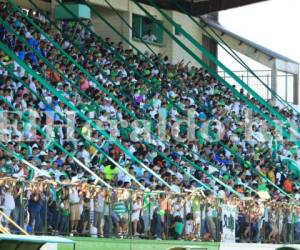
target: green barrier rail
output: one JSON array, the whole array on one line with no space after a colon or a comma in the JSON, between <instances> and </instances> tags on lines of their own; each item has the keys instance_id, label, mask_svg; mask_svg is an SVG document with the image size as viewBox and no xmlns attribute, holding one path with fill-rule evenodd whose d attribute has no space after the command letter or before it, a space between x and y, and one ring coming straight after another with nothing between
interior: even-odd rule
<instances>
[{"instance_id":1,"label":"green barrier rail","mask_svg":"<svg viewBox=\"0 0 300 250\"><path fill-rule=\"evenodd\" d=\"M208 37L212 39L221 47L237 62L244 68L252 74L271 94L277 100L286 108L289 108L293 110L296 114L300 114L298 110L285 100L266 84L246 63L229 45L225 42L223 38L214 31L214 29L206 25L202 25L201 22L199 22L192 16L183 8L180 5L177 0L172 0L172 1L178 8L181 11L187 15L193 23L195 23ZM211 31L211 32L207 31L206 27ZM200 16L200 20L202 19Z\"/></svg>"},{"instance_id":2,"label":"green barrier rail","mask_svg":"<svg viewBox=\"0 0 300 250\"><path fill-rule=\"evenodd\" d=\"M214 190L212 189L205 184L194 177L190 175L190 177L199 183L200 183L200 185L207 189L208 189L212 191ZM55 71L61 74L60 72L55 69L54 68ZM25 43L26 45L26 41L25 40L21 40ZM189 175L188 172L184 171L187 175ZM88 98L90 97L88 96L87 96ZM33 52L35 53L34 50ZM64 77L63 74L62 76ZM169 160L170 162L170 159Z\"/></svg>"},{"instance_id":3,"label":"green barrier rail","mask_svg":"<svg viewBox=\"0 0 300 250\"><path fill-rule=\"evenodd\" d=\"M279 119L279 122L286 122L286 118L284 117L273 108L270 104L266 102L259 96L250 88L240 79L220 62L200 44L194 39L185 31L180 27L167 15L151 0L147 1L153 4L156 9L174 26L179 28L180 32L193 44L206 55L207 59L208 58L217 65L221 67L225 71L232 77L236 79L240 85L245 85L248 92L250 91L255 98L264 106L270 110L273 115ZM141 9L143 10L148 17L155 21L155 18L139 3L134 0L135 4ZM281 126L278 126L279 130L285 137L290 138L291 134L287 132L285 128ZM178 43L178 39L161 24L159 24L168 34L171 37ZM269 122L269 124L274 126L279 125L274 123L273 119L268 115L263 117ZM248 105L253 107L253 104L247 100ZM299 141L295 141L298 147L300 145ZM227 82L221 78L226 84ZM294 131L298 131L295 128ZM184 47L181 45L182 49ZM216 73L217 77L219 75Z\"/></svg>"},{"instance_id":4,"label":"green barrier rail","mask_svg":"<svg viewBox=\"0 0 300 250\"><path fill-rule=\"evenodd\" d=\"M50 177L49 173L39 169L25 159L21 154L17 153L11 149L1 142L0 143L0 148L1 148L18 160L24 163L27 167L31 169L37 173L39 173L41 175L48 177ZM2 96L0 96L0 99L3 100Z\"/></svg>"},{"instance_id":5,"label":"green barrier rail","mask_svg":"<svg viewBox=\"0 0 300 250\"><path fill-rule=\"evenodd\" d=\"M95 83L99 84L97 85L102 91L106 93L121 106L124 106L119 100L112 95L109 91L97 82L97 80L71 57L63 50L61 49L59 45L44 32L43 32L41 28L37 25L28 17L24 13L20 12L21 15L35 28L42 34L46 37L46 39L52 43L56 49L60 50L67 59L71 62L78 68L90 79ZM80 112L81 118L85 120L100 133L106 137L107 139L111 139L109 135L103 130L99 128L97 124L90 119L85 115L64 97L60 93L47 83L51 87L54 93L59 93L58 98L63 98L65 104L74 111ZM152 174L157 178L165 185L170 188L172 187L166 182L157 174L149 168L144 164L130 152L118 141L112 142L115 144L127 155L135 162L142 166L145 169ZM6 29L11 30L9 26L5 21L1 19ZM9 0L8 0L13 6L21 11L18 6L17 6ZM40 53L36 53L36 51L32 51L39 57L41 57ZM23 38L23 42L28 45L27 40L26 42ZM128 112L130 111L124 107L124 108ZM15 35L19 38L18 34Z\"/></svg>"},{"instance_id":6,"label":"green barrier rail","mask_svg":"<svg viewBox=\"0 0 300 250\"><path fill-rule=\"evenodd\" d=\"M110 7L114 12L126 25L129 29L133 31L133 29L126 19L122 17L122 15L106 0L104 0ZM216 166L211 162L203 159L201 155L196 152L192 150L190 150L192 154L196 155L201 158L202 161L207 164L212 165L218 169L220 169ZM148 44L143 40L141 40L150 51L157 56L157 55ZM256 191L247 185L243 183L242 183L246 188L256 193L257 193ZM200 106L205 109L209 109L201 104ZM143 55L141 51L139 50L138 49L138 53ZM187 148L186 145L181 143L181 145L182 145ZM230 175L229 177L236 180L235 178L234 178ZM168 98L167 100L171 102L173 102ZM97 14L97 16L100 16L100 14ZM132 46L133 46L131 42L130 44ZM116 33L119 35L117 31ZM101 18L102 20L104 19L102 18ZM180 86L180 85L181 84L177 85ZM28 0L31 1L33 0ZM196 103L195 99L194 100ZM147 115L146 113L145 115ZM149 119L149 116L148 117Z\"/></svg>"},{"instance_id":7,"label":"green barrier rail","mask_svg":"<svg viewBox=\"0 0 300 250\"><path fill-rule=\"evenodd\" d=\"M196 181L202 186L206 189L208 189L212 191L214 190L212 189L208 186L199 180L194 177L184 170L182 171L186 173L185 174L189 175L190 177ZM52 69L56 71L58 73L64 78L66 79L64 80L69 80L65 78L65 76L58 71L56 70L58 69L53 68L53 67L52 65ZM31 47L31 49L38 57L43 59L41 55L37 54ZM24 43L28 45L28 43L23 39L21 39ZM17 36L19 35L15 33L16 37ZM85 95L85 96L89 98L89 96ZM180 168L181 170L183 169L181 168ZM135 118L137 119L136 116ZM6 26L6 23L5 24ZM49 62L48 63L49 65ZM169 160L170 162L170 159Z\"/></svg>"},{"instance_id":8,"label":"green barrier rail","mask_svg":"<svg viewBox=\"0 0 300 250\"><path fill-rule=\"evenodd\" d=\"M51 107L51 111L61 118L68 126L74 129L81 137L82 138L87 141L88 145L92 145L96 150L106 158L118 168L128 176L134 180L142 189L146 188L133 176L124 168L122 167L116 162L108 155L106 153L101 147L94 142L90 140L82 133L80 129L75 127L73 123L64 116L58 112L56 111L54 107L50 106ZM39 100L47 106L49 106L49 105L45 99L36 92L25 82L20 78L16 76L12 70L7 66L3 65L4 64L0 62L0 66L4 68L12 78L17 80L21 83Z\"/></svg>"},{"instance_id":9,"label":"green barrier rail","mask_svg":"<svg viewBox=\"0 0 300 250\"><path fill-rule=\"evenodd\" d=\"M96 15L97 16L108 25L116 32L120 35L121 35L123 39L127 42L129 42L127 38L120 34L114 27L110 25L108 21L103 18L99 13L94 10L92 6L89 6ZM186 158L187 157L182 156L182 159L189 162L192 166L199 170L203 172L203 170L199 169L199 166ZM166 159L167 159L165 155L161 155L163 154L159 151L157 151L158 153ZM81 23L81 25L85 26L89 31L90 32L94 33L85 25ZM148 80L143 77L146 81L148 84ZM58 0L58 3L60 4L62 3ZM140 55L143 56L143 55L140 51ZM204 160L202 161L207 163L207 161ZM227 186L227 190L229 188L228 184ZM131 44L133 48L135 46ZM207 174L209 175L206 171L205 174ZM139 76L141 75L137 72ZM209 163L212 165L215 165L211 163ZM135 48L136 50L138 49L136 48ZM221 183L223 185L225 184L223 184ZM121 56L120 57L121 59ZM218 182L220 183L219 181Z\"/></svg>"},{"instance_id":10,"label":"green barrier rail","mask_svg":"<svg viewBox=\"0 0 300 250\"><path fill-rule=\"evenodd\" d=\"M222 78L211 68L205 63L179 40L167 29L161 24L157 24L161 26L168 35L197 61L205 67L211 75L212 75L217 79L225 84L229 88L232 90L232 86L226 81ZM226 72L227 68L221 63L187 33L180 27L167 15L163 12L154 4L157 10L174 26L178 28L186 38L194 44L198 48L204 51L204 54L216 64L223 68ZM243 96L238 95L238 91L233 91L237 96L242 97L245 102L247 103L250 108L257 112L271 125L276 128L286 137L290 137L290 134L283 127L276 123L274 121L268 114L261 111L259 107L255 106L252 102L250 102L248 98L243 98ZM276 111L274 112L274 108L272 107L259 96L258 95L258 100L263 106L266 105L265 109L266 108L270 108L274 115L278 118L279 123L286 122L286 118L284 117ZM154 21L155 19L139 2L134 1L136 5L145 12L146 15ZM235 75L230 74L233 78L237 78L237 81L245 85L239 78L234 76ZM249 87L246 85L247 90L251 91L252 89L249 90ZM297 141L297 146L300 143ZM255 97L255 92L254 95Z\"/></svg>"},{"instance_id":11,"label":"green barrier rail","mask_svg":"<svg viewBox=\"0 0 300 250\"><path fill-rule=\"evenodd\" d=\"M26 71L41 83L47 89L67 106L72 110L76 112L82 119L87 121L88 124L94 128L108 140L113 141L111 142L117 146L132 159L137 163L139 164L161 181L161 182L172 190L171 186L166 182L162 179L154 172L146 166L138 159L125 147L118 141L116 140L112 140L111 136L104 130L100 129L97 125L97 124L84 114L73 104L58 91L48 83L45 79L40 76L33 70L21 60L1 41L0 44L0 48L9 56L21 66ZM61 150L61 147L58 143L58 145ZM64 150L63 147L62 150Z\"/></svg>"},{"instance_id":12,"label":"green barrier rail","mask_svg":"<svg viewBox=\"0 0 300 250\"><path fill-rule=\"evenodd\" d=\"M121 37L128 42L130 42L121 34L109 23L102 17L101 16L101 15L94 10L92 6L90 6L90 7L94 13L110 27ZM264 179L270 184L277 189L281 191L280 192L284 194L285 195L289 196L291 198L289 195L276 185L270 181L267 177L264 176L259 173L260 176ZM258 172L255 168L251 168L256 172ZM234 156L236 154L231 151L231 152ZM130 44L131 45L132 45L133 48L134 46L135 45ZM231 150L227 148L227 150L228 150L230 151Z\"/></svg>"},{"instance_id":13,"label":"green barrier rail","mask_svg":"<svg viewBox=\"0 0 300 250\"><path fill-rule=\"evenodd\" d=\"M285 121L286 121L286 117L283 116L276 110L267 102L262 98L245 83L227 67L217 59L206 49L188 33L184 30L176 23L163 11L151 0L148 0L149 3L154 6L155 9L174 27L189 41L200 51L212 62L223 70L230 76L242 87L248 91L260 104L266 108L280 120ZM139 3L135 0L132 1L150 18L155 21L155 18ZM164 25L157 23L165 30L166 30L164 26ZM174 37L174 36L171 32L171 37L175 38Z\"/></svg>"},{"instance_id":14,"label":"green barrier rail","mask_svg":"<svg viewBox=\"0 0 300 250\"><path fill-rule=\"evenodd\" d=\"M214 179L222 185L225 185L218 180L218 179ZM198 169L203 172L203 170L201 169L199 169L198 165L197 167ZM228 185L227 188L230 188ZM234 193L234 190L231 191ZM205 174L210 175L208 173ZM240 195L238 193L235 194ZM185 170L184 172L186 172ZM213 177L212 175L211 177ZM170 162L170 159L169 160ZM194 178L193 177L193 179L194 179ZM199 181L199 180L198 179L198 181ZM202 183L202 185L203 185L203 184Z\"/></svg>"},{"instance_id":15,"label":"green barrier rail","mask_svg":"<svg viewBox=\"0 0 300 250\"><path fill-rule=\"evenodd\" d=\"M100 14L96 12L95 14L100 18L108 25L116 32L119 32L115 30L106 20L102 18ZM126 39L126 38L120 34L118 33L125 41ZM274 184L270 182L270 181L268 178L267 180L270 184L274 186ZM281 190L281 192L285 194L286 194L282 189ZM279 188L280 190L280 188L275 185L275 186L277 189ZM92 31L88 28L86 29L89 29L90 33ZM92 8L91 5L90 7ZM86 27L85 24L84 26ZM92 11L94 11L93 9Z\"/></svg>"},{"instance_id":16,"label":"green barrier rail","mask_svg":"<svg viewBox=\"0 0 300 250\"><path fill-rule=\"evenodd\" d=\"M39 131L40 134L44 135L45 138L52 142L53 142L54 145L71 158L82 167L83 167L85 171L89 172L91 175L95 177L95 179L102 183L106 187L111 189L112 187L98 176L92 171L89 168L85 167L83 163L73 156L73 154L71 153L62 146L61 145L61 144L46 133L39 127L34 124L31 123L32 127L38 131ZM21 114L21 119L22 119L28 123L30 123L30 121L26 116L24 113L17 109L9 102L4 98L1 96L0 95L0 99L8 105L9 105L12 110ZM20 160L25 161L22 159L24 159L25 158L12 154ZM0 43L0 47L3 48L2 45L3 45L1 41ZM1 147L5 147L5 145L1 143ZM7 49L6 48L2 50L4 51Z\"/></svg>"},{"instance_id":17,"label":"green barrier rail","mask_svg":"<svg viewBox=\"0 0 300 250\"><path fill-rule=\"evenodd\" d=\"M256 106L251 103L246 97L242 95L227 82L223 79L212 69L198 57L188 48L180 41L169 32L166 28L162 26L166 33L170 36L185 50L191 55L193 56L193 58L206 68L211 75L212 75L221 82L225 83L225 84L228 88L232 90L233 93L241 99L245 101L251 108L252 109L258 113L274 127L278 129L278 128L286 134L286 131L284 130L269 117L265 114ZM136 3L145 13L151 17L151 14L146 10L138 3ZM275 183L270 182L269 182L273 187ZM152 17L152 18L155 22L155 18ZM282 189L282 191L286 194Z\"/></svg>"}]
</instances>

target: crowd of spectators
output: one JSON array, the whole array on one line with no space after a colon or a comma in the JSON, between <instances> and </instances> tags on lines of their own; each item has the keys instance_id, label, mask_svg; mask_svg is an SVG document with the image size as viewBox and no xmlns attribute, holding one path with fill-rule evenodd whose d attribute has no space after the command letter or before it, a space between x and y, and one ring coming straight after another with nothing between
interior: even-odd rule
<instances>
[{"instance_id":1,"label":"crowd of spectators","mask_svg":"<svg viewBox=\"0 0 300 250\"><path fill-rule=\"evenodd\" d=\"M220 198L231 198L235 195L232 189L248 198L260 199L259 192L267 193L272 200L284 202L300 199L299 169L300 149L287 138L282 138L278 132L253 112L250 122L247 116L248 110L246 103L236 98L230 90L212 77L203 69L181 63L171 64L167 56L146 53L142 56L129 49L124 49L122 42L116 43L107 38L100 42L95 35L91 21L86 22L87 29L81 23L62 21L56 22L57 28L41 13L30 10L26 14L6 3L0 3L0 16L16 33L9 30L4 24L0 23L0 40L25 63L48 82L65 98L89 118L101 121L104 131L121 143L138 159L152 171L147 170L122 151L118 146L90 127L82 117L75 115L73 124L80 132L70 127L62 117L67 117L73 110L4 52L0 50L0 112L1 124L0 141L11 150L22 155L26 161L49 174L51 180L57 183L82 181L92 184L96 179L81 167L79 160L108 184L115 187L135 190L139 188L133 178L150 190L186 192L201 189L208 196L214 195ZM47 218L55 232L87 231L89 222L89 201L92 196L105 200L106 192L101 190L88 192L83 189L62 188L60 202L52 207L49 203ZM31 180L39 174L22 161L1 147L0 152L0 176ZM45 222L41 213L47 205L43 195L44 189L39 185L33 186L27 197L29 217L28 225L40 232ZM18 221L18 187L1 189L4 196L4 211ZM183 218L186 222L187 235L175 230L174 238L186 237L192 239L196 236L193 226L198 219L187 214L171 221L180 228ZM133 235L139 231L143 199L136 196L132 208ZM253 216L250 221L245 221L242 235L259 235L259 229L263 223L260 216ZM13 113L14 109L30 115L31 120L53 139L58 141L70 154L55 146L52 140L44 138L43 133L36 131L31 123L24 121L19 113ZM176 122L192 118L197 123L194 140L187 138L187 127ZM152 134L145 140L146 128L138 126L122 126L121 120L133 125L136 119L150 121ZM128 229L122 221L128 219L112 214L109 218L117 233ZM51 38L95 79L85 75L81 69L68 60L49 40L47 36ZM300 125L300 118L290 110L274 107L292 124ZM104 235L103 213L94 216L100 235ZM102 148L103 152L131 174L126 174L94 146L88 140ZM213 220L208 220L210 238L216 239ZM163 225L163 216L159 212L153 213L152 218ZM281 233L282 227L267 232L274 239ZM277 217L270 216L270 227L276 224ZM28 18L32 19L45 33L38 31ZM256 100L248 96L262 111L267 112ZM59 219L51 220L52 209L60 212L54 216ZM125 206L120 204L116 209L125 213ZM157 229L156 237L161 239L163 232ZM161 118L165 126L163 134L159 122ZM210 132L203 137L206 124ZM215 134L223 136L215 141ZM194 168L190 161L194 162L199 168ZM54 65L57 71L53 69L47 61ZM207 214L215 214L207 208ZM288 199L284 192L293 197ZM111 121L118 121L114 127ZM170 183L171 189L163 182ZM35 195L34 189L41 190ZM282 212L282 221L286 214ZM198 224L198 236L201 229ZM10 197L15 197L14 203Z\"/></svg>"},{"instance_id":2,"label":"crowd of spectators","mask_svg":"<svg viewBox=\"0 0 300 250\"><path fill-rule=\"evenodd\" d=\"M63 235L87 235L97 237L137 238L151 239L202 240L218 241L222 239L222 205L227 204L237 208L235 219L234 217L236 240L240 242L292 242L299 241L299 217L300 207L290 204L266 201L242 200L236 198L232 199L217 199L213 196L204 197L202 193L195 192L183 193L170 193L123 189L108 189L83 182L72 183L65 181L61 184L39 177L30 182L24 182L11 179L0 180L0 204L3 208L3 212L31 233L40 234ZM0 224L10 227L13 232L18 232L10 225L8 220L0 216Z\"/></svg>"}]
</instances>

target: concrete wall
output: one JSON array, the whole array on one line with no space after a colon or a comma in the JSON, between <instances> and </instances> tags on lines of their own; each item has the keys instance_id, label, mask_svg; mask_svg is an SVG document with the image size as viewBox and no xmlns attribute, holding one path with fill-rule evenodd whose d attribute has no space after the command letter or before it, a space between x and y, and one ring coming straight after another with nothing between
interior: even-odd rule
<instances>
[{"instance_id":1,"label":"concrete wall","mask_svg":"<svg viewBox=\"0 0 300 250\"><path fill-rule=\"evenodd\" d=\"M109 6L104 0L90 0L89 2L101 15L133 44L138 49L143 52L149 50L146 45L142 42L132 38L132 34L131 30ZM172 63L176 63L184 59L184 63L191 61L190 65L200 65L189 55L171 38L164 32L163 45L149 45L155 53L160 53L164 55L167 55ZM109 2L127 21L132 26L132 13L145 16L147 15L135 4L129 0L109 0ZM200 29L185 15L181 13L173 11L166 11L169 16L176 22L180 24L184 30L194 37L197 41L202 42L202 34ZM92 21L94 25L96 33L103 38L110 37L115 42L123 41L125 49L131 47L103 21L91 11ZM161 21L169 31L173 34L189 48L193 50L196 54L202 58L201 53L186 39L181 35L175 35L175 28L166 20L163 17L155 8L148 5L143 5L155 18ZM51 10L51 3L38 0L34 0L37 5L43 9L49 11ZM15 2L26 8L32 8L31 4L26 0L15 0Z\"/></svg>"},{"instance_id":2,"label":"concrete wall","mask_svg":"<svg viewBox=\"0 0 300 250\"><path fill-rule=\"evenodd\" d=\"M105 7L107 6L104 0L93 0L90 2L97 4L97 10L117 29L138 49L142 52L148 51L149 50L146 45L142 42L132 38L132 33L130 28L110 9ZM172 63L176 63L184 59L185 63L191 61L190 65L199 65L199 63L189 55L165 32L164 33L163 45L149 45L155 53L160 53L164 55L167 55ZM167 11L168 15L199 42L202 42L202 34L200 28L195 24L185 15L181 13L173 11ZM126 0L120 0L118 1L110 1L113 7L121 11L123 17L127 20L130 25L132 25L132 13L144 16L146 15L137 5L130 1ZM155 18L161 21L165 27L189 48L198 56L202 57L201 53L186 39L181 35L175 35L175 28L153 7L147 5L143 5ZM113 41L118 42L122 39L102 21L92 13L92 21L98 34L105 37L107 36L111 37Z\"/></svg>"},{"instance_id":3,"label":"concrete wall","mask_svg":"<svg viewBox=\"0 0 300 250\"><path fill-rule=\"evenodd\" d=\"M100 13L102 17L123 35L128 37L128 29L125 25L115 13L111 9L102 7L103 6L94 6L96 11ZM104 39L106 37L110 37L114 42L118 42L122 40L122 38L118 35L101 19L92 11L92 21L95 28L95 32L101 37ZM121 15L124 15L129 12L120 12Z\"/></svg>"},{"instance_id":4,"label":"concrete wall","mask_svg":"<svg viewBox=\"0 0 300 250\"><path fill-rule=\"evenodd\" d=\"M51 4L47 2L39 0L34 0L34 3L40 8L46 11L50 12L51 8ZM13 2L22 7L28 9L35 9L31 3L27 0L14 0Z\"/></svg>"},{"instance_id":5,"label":"concrete wall","mask_svg":"<svg viewBox=\"0 0 300 250\"><path fill-rule=\"evenodd\" d=\"M186 15L185 14L173 11L169 11L169 15L176 23L180 24L183 30L184 30L196 40L201 43L202 43L202 33L200 28ZM172 48L169 52L173 63L180 62L183 58L185 63L186 63L190 61L190 65L200 65L196 60L183 49L173 40L172 39L167 42L172 44ZM188 48L192 50L193 54L194 53L202 59L202 55L196 47L182 35L175 35L175 29L176 28L172 27L172 31L175 36ZM171 44L167 44L168 47ZM171 28L170 25L169 28Z\"/></svg>"}]
</instances>

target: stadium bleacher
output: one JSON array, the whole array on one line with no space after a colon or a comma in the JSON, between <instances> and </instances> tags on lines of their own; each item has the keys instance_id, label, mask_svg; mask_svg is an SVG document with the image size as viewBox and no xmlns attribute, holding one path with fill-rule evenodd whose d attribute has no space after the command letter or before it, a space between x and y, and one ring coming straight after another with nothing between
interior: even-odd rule
<instances>
[{"instance_id":1,"label":"stadium bleacher","mask_svg":"<svg viewBox=\"0 0 300 250\"><path fill-rule=\"evenodd\" d=\"M1 111L0 150L0 198L3 212L32 233L97 235L101 237L115 235L121 238L130 234L135 237L187 239L220 240L220 202L231 204L239 204L236 234L238 240L288 242L294 233L296 242L300 240L299 202L300 198L299 167L300 151L296 143L285 137L259 116L258 112L249 111L248 103L236 97L232 91L202 68L181 64L171 64L168 58L160 54L140 54L130 49L124 49L122 42L117 43L95 34L92 22L58 21L54 22L40 12L30 10L26 12L16 5L1 2L0 27L1 48L0 55L0 107ZM299 116L293 110L271 107L290 124L300 125ZM259 102L247 94L248 100L267 116L276 118ZM96 232L88 231L92 220ZM4 225L8 224L7 220L1 219Z\"/></svg>"}]
</instances>

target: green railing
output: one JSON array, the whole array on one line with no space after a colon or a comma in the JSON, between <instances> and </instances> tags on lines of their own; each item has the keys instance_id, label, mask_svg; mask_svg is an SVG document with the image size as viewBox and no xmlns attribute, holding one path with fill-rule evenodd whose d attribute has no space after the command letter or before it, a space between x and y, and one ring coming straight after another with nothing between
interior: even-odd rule
<instances>
[{"instance_id":1,"label":"green railing","mask_svg":"<svg viewBox=\"0 0 300 250\"><path fill-rule=\"evenodd\" d=\"M94 9L93 10L93 6L90 6L91 9L94 14L98 17L105 23L115 32L124 40L136 50L140 54L142 54L142 52L141 52L137 49L136 48L133 44L129 42L127 38L119 32L107 21L101 16L101 14ZM271 184L271 185L277 187L275 188L279 188L274 185L274 184L270 182L271 181L267 179L267 182ZM256 172L257 172L255 168L251 168ZM257 107L256 110L260 111L259 107L258 109ZM230 150L227 146L226 149L230 151ZM285 193L286 194L282 189L281 192ZM241 160L240 156L239 159L240 160ZM224 143L223 146L225 146ZM264 179L266 178L264 177L263 177ZM243 163L245 163L244 161Z\"/></svg>"},{"instance_id":2,"label":"green railing","mask_svg":"<svg viewBox=\"0 0 300 250\"><path fill-rule=\"evenodd\" d=\"M211 178L213 178L222 185L225 185L224 183L220 182L221 181L217 179L208 173L198 166L194 164L194 167L203 172L209 176L211 176ZM156 151L167 160L170 162L171 161L169 157L165 157L167 156L162 153L162 152ZM241 195L237 193L227 185L226 186L226 188L231 190L233 192L237 194L237 195ZM153 149L158 150L156 149L152 146L149 144L147 145L149 146ZM176 164L177 167L180 167L178 166L180 165ZM135 119L137 118L135 117L134 117ZM191 161L190 162L193 164ZM187 171L182 171L185 172ZM173 162L172 164L174 164ZM120 57L121 59L121 56Z\"/></svg>"},{"instance_id":3,"label":"green railing","mask_svg":"<svg viewBox=\"0 0 300 250\"><path fill-rule=\"evenodd\" d=\"M7 185L16 189L21 201L18 207L16 222L23 228L27 227L31 233L42 235L58 235L69 236L74 228L70 227L69 221L72 215L72 205L66 197L68 193L75 192L82 193L79 201L84 203L82 215L79 219L81 227L76 228L75 236L100 236L108 238L149 239L178 240L183 239L189 242L193 240L218 242L223 241L223 236L228 237L228 230L230 229L233 242L272 243L296 244L300 242L297 236L297 218L300 208L298 204L270 201L263 201L259 203L253 200L226 199L207 197L198 192L182 193L177 193L158 191L143 191L128 189L108 189L84 182L75 184L64 184L45 180L21 181L10 179L0 179L0 189ZM28 192L42 195L37 197L38 201L45 202L45 209L39 213L39 220L29 211L29 216L25 216L24 211L28 211L28 205L31 198L27 196ZM175 234L174 225L179 223L181 227L186 229L192 220L195 225L192 229L177 231L178 235ZM122 223L115 222L116 208L121 205L124 209L120 212ZM270 225L274 228L281 228L277 232L274 230L271 238ZM255 228L261 223L261 231ZM57 204L57 209L53 209L53 203ZM163 202L164 208L158 205ZM52 197L54 192L57 198ZM165 223L160 223L161 219ZM138 209L138 217L136 212ZM25 220L29 217L29 221Z\"/></svg>"}]
</instances>

